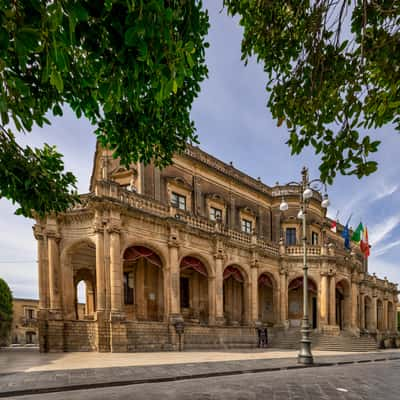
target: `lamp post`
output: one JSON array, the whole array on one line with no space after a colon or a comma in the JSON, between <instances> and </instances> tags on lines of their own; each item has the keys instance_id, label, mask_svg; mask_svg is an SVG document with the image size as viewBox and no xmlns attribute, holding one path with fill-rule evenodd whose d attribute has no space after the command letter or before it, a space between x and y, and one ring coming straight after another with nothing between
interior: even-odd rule
<instances>
[{"instance_id":1,"label":"lamp post","mask_svg":"<svg viewBox=\"0 0 400 400\"><path fill-rule=\"evenodd\" d=\"M308 204L313 195L313 189L319 192L323 186L325 189L323 199L321 203L321 207L326 208L329 206L329 201L326 189L326 185L319 179L309 180L308 169L303 166L302 173L302 178L301 182L292 182L287 185L297 186L300 190L300 209L297 215L298 218L302 220L302 231L303 253L303 316L301 326L301 333L300 350L298 356L298 362L302 364L309 365L313 364L313 358L311 350L311 341L310 336L311 330L308 313L308 266L307 261L306 232L306 217ZM287 211L289 207L283 197L280 206L280 211Z\"/></svg>"}]
</instances>

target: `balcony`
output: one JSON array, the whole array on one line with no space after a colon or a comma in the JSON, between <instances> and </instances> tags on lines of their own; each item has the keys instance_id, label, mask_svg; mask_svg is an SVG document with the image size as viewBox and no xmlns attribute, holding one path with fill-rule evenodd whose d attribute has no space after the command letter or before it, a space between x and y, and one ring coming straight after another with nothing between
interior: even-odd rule
<instances>
[{"instance_id":1,"label":"balcony","mask_svg":"<svg viewBox=\"0 0 400 400\"><path fill-rule=\"evenodd\" d=\"M287 246L286 249L286 255L291 256L301 256L304 254L303 247L302 245L297 245L295 246ZM319 246L307 246L306 248L306 252L307 256L320 256L321 254L321 247Z\"/></svg>"},{"instance_id":2,"label":"balcony","mask_svg":"<svg viewBox=\"0 0 400 400\"><path fill-rule=\"evenodd\" d=\"M23 327L36 328L37 326L37 319L35 318L30 318L23 316L25 317L21 317L20 322L22 326Z\"/></svg>"},{"instance_id":3,"label":"balcony","mask_svg":"<svg viewBox=\"0 0 400 400\"><path fill-rule=\"evenodd\" d=\"M179 210L169 205L160 202L137 193L127 190L116 183L107 181L98 181L96 185L93 193L85 194L80 196L81 202L70 209L71 212L85 210L88 204L92 199L99 198L103 198L120 203L130 208L162 218L171 218L185 224L189 227L211 234L217 234L222 235L233 242L246 246L255 246L272 256L279 257L279 248L278 244L267 241L254 235L231 229L220 223Z\"/></svg>"}]
</instances>

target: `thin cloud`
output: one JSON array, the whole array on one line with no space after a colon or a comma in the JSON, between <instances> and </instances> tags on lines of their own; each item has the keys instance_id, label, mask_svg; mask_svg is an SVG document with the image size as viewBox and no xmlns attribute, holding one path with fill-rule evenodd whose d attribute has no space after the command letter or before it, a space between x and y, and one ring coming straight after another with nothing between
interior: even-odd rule
<instances>
[{"instance_id":1,"label":"thin cloud","mask_svg":"<svg viewBox=\"0 0 400 400\"><path fill-rule=\"evenodd\" d=\"M374 250L374 253L377 257L386 253L391 249L400 245L400 240L396 240L398 241L393 242L378 248Z\"/></svg>"},{"instance_id":2,"label":"thin cloud","mask_svg":"<svg viewBox=\"0 0 400 400\"><path fill-rule=\"evenodd\" d=\"M395 184L396 185L389 186L389 187L384 185L384 189L374 197L373 201L381 200L382 199L390 196L396 192L398 191L399 185Z\"/></svg>"},{"instance_id":3,"label":"thin cloud","mask_svg":"<svg viewBox=\"0 0 400 400\"><path fill-rule=\"evenodd\" d=\"M398 215L392 216L386 220L374 226L370 230L370 241L373 246L377 246L398 226L400 222L400 214Z\"/></svg>"}]
</instances>

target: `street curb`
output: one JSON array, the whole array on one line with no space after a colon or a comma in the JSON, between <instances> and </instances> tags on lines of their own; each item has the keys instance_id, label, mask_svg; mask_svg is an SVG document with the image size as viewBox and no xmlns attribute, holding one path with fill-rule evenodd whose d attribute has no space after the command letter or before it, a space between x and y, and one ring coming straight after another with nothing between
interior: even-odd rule
<instances>
[{"instance_id":1,"label":"street curb","mask_svg":"<svg viewBox=\"0 0 400 400\"><path fill-rule=\"evenodd\" d=\"M298 369L314 368L334 366L357 364L400 360L400 356L396 357L374 358L369 359L349 361L327 362L314 363L313 365L291 365L279 367L271 367L215 372L178 376L163 377L157 378L133 379L120 381L102 382L62 386L43 388L16 390L12 390L0 393L0 398L13 397L28 395L33 395L50 393L63 392L82 390L101 388L124 386L143 384L159 383L197 379L202 379L223 376L231 376L244 374L270 372L283 371L288 371Z\"/></svg>"}]
</instances>

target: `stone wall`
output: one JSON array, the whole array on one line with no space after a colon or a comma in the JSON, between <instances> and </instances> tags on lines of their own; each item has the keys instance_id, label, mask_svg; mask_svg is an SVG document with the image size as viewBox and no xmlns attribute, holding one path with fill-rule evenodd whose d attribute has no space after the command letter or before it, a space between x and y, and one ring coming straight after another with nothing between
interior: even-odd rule
<instances>
[{"instance_id":1,"label":"stone wall","mask_svg":"<svg viewBox=\"0 0 400 400\"><path fill-rule=\"evenodd\" d=\"M96 322L92 321L68 321L64 323L64 351L96 351L97 349L96 342L97 326Z\"/></svg>"},{"instance_id":2,"label":"stone wall","mask_svg":"<svg viewBox=\"0 0 400 400\"><path fill-rule=\"evenodd\" d=\"M216 348L221 349L239 347L256 347L258 342L257 334L255 328L251 327L243 327L213 326L185 325L184 342L184 349Z\"/></svg>"},{"instance_id":3,"label":"stone wall","mask_svg":"<svg viewBox=\"0 0 400 400\"><path fill-rule=\"evenodd\" d=\"M170 324L162 322L125 322L126 328L127 351L131 352L142 351L169 351L175 349L176 337L175 328Z\"/></svg>"}]
</instances>

